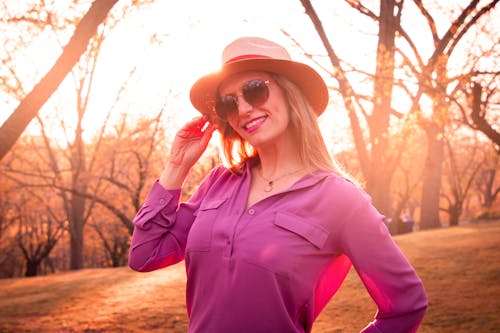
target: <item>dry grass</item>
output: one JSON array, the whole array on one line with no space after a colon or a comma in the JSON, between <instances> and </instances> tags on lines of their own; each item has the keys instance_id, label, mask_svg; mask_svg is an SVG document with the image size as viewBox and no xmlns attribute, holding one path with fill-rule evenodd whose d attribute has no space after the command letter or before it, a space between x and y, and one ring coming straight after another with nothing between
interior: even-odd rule
<instances>
[{"instance_id":1,"label":"dry grass","mask_svg":"<svg viewBox=\"0 0 500 333\"><path fill-rule=\"evenodd\" d=\"M160 271L144 274L132 272L127 268L86 270L36 278L0 280L0 333L38 332L42 333L99 332L186 332L187 322L184 299L185 268L181 264ZM424 231L394 237L397 242L416 268L426 287L430 301L430 307L419 332L429 333L466 332L500 332L500 221L462 226L443 230ZM368 296L355 273L351 272L341 289L319 318L314 327L313 333L357 332L374 317L375 306Z\"/></svg>"},{"instance_id":2,"label":"dry grass","mask_svg":"<svg viewBox=\"0 0 500 333\"><path fill-rule=\"evenodd\" d=\"M415 267L425 286L429 299L429 308L419 331L425 333L473 333L500 332L500 221L497 221L445 229L419 232L395 237L396 241ZM362 329L364 324L370 321L376 308L364 289L355 272L351 271L348 278L329 306L321 315L315 326L314 333L357 332Z\"/></svg>"}]
</instances>

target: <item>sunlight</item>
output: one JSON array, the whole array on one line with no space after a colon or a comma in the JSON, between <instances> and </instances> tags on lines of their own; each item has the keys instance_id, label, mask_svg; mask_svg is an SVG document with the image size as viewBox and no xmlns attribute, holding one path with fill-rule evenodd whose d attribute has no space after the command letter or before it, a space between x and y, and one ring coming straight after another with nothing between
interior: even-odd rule
<instances>
[{"instance_id":1,"label":"sunlight","mask_svg":"<svg viewBox=\"0 0 500 333\"><path fill-rule=\"evenodd\" d=\"M319 71L332 86L332 100L338 97L334 90L337 83L326 71L331 71L332 66L321 41L299 1L277 1L259 0L239 3L237 7L231 0L192 0L180 2L158 1L129 15L114 28L103 43L84 121L85 139L90 140L100 129L109 113L113 124L125 113L134 119L157 113L165 105L169 127L174 130L199 113L189 103L189 89L196 79L219 68L220 55L224 46L235 38L245 35L264 36L284 45L290 52L295 60L304 61ZM320 16L331 14L334 18L323 21L324 26L330 33L330 39L350 76L355 75L351 68L370 73L374 70L373 54L377 48L373 34L376 29L375 23L369 17L361 17L344 2L316 2L315 7ZM36 82L33 78L43 76L61 53L51 31L46 36L52 40L35 39L26 58L18 67L25 90L29 91ZM42 109L41 115L54 118L54 126L50 133L59 141L65 141L64 129L58 124L65 123L68 128L76 121L75 103L76 96L73 78L68 76L51 99ZM347 115L341 102L336 101L331 103L328 109L319 121L329 145L343 141L350 141L350 133L342 129L348 126ZM409 100L405 92L399 91L393 95L392 107L399 112L406 113L409 108ZM349 77L356 84L357 93L369 95L373 92L371 85L361 81L363 77ZM420 51L432 48L427 35L423 32L413 35ZM406 28L420 24L412 15L406 14L404 23ZM37 124L29 126L28 133L37 133ZM303 49L314 56L315 63L303 54ZM373 11L377 10L376 2L367 2ZM287 33L302 46L301 50L283 31ZM344 136L348 136L346 140L339 137L339 124ZM2 112L0 121L4 121L8 115Z\"/></svg>"},{"instance_id":2,"label":"sunlight","mask_svg":"<svg viewBox=\"0 0 500 333\"><path fill-rule=\"evenodd\" d=\"M158 112L163 105L167 105L166 111L169 116L169 126L173 131L190 119L199 115L189 102L189 90L194 81L208 73L219 69L222 49L232 40L243 35L260 35L282 42L292 52L296 50L289 39L279 30L284 27L304 32L293 24L299 16L303 22L308 22L301 7L300 2L284 5L261 0L233 9L230 16L220 8L228 7L232 3L226 0L207 2L198 0L178 3L174 7L168 2L156 2L146 9L136 13L119 24L106 39L101 50L90 99L84 122L86 139L90 139L99 129L110 110L112 118L124 112L129 112L132 118ZM117 104L115 100L121 88L126 91ZM66 115L65 119L74 123L74 111L71 115ZM122 86L132 71L133 75L130 82ZM280 18L273 14L278 10L285 14ZM63 93L57 98L66 99L69 94ZM301 54L292 54L292 58L300 58ZM60 87L61 92L72 87ZM288 18L285 22L281 18Z\"/></svg>"},{"instance_id":3,"label":"sunlight","mask_svg":"<svg viewBox=\"0 0 500 333\"><path fill-rule=\"evenodd\" d=\"M163 1L155 2L128 16L115 27L106 38L102 46L83 123L85 140L90 140L101 128L106 118L110 113L111 123L115 122L125 113L135 119L158 112L166 104L170 129L175 130L186 121L198 115L189 102L189 89L196 79L219 68L222 49L232 40L243 35L264 36L284 45L295 60L303 61L316 68L321 73L328 75L307 57L281 30L286 31L311 54L325 54L324 49L299 1L285 3L261 0L236 5L228 0L205 1L199 0L174 3ZM72 128L76 123L76 95L74 78L70 74L39 113L50 118L50 135L61 145L65 145L67 137L72 140ZM37 81L29 74L35 70L42 77L54 63L61 51L51 31L45 37L34 40L30 54L37 57L28 57L21 69L27 74L22 76L28 92ZM321 119L325 132L332 133L331 124L345 123L345 115L338 109ZM351 24L346 17L334 21L338 29L347 29ZM364 55L357 54L355 63L368 65ZM26 133L38 134L38 125L33 122ZM332 11L331 5L324 4L318 10ZM349 34L339 34L335 38L347 41ZM342 52L352 52L354 57L355 51L345 47ZM329 68L328 59L323 58L325 67Z\"/></svg>"},{"instance_id":4,"label":"sunlight","mask_svg":"<svg viewBox=\"0 0 500 333\"><path fill-rule=\"evenodd\" d=\"M132 271L159 267L142 263L166 262L160 252L169 246L149 241L159 234L174 241L178 261L184 259L188 228L201 210L209 207L211 216L234 201L211 198L210 182L223 186L220 171L239 181L237 176L219 168L223 153L220 132L215 132L201 159L197 154L206 142L199 139L196 122L171 142L185 122L201 114L190 105L189 90L197 79L220 68L222 48L239 36L259 36L276 41L289 51L293 60L306 63L318 71L329 87L329 104L317 121L329 153L339 162L339 175L317 176L322 172L298 167L304 159L269 166L263 153L261 165L248 163L252 178L249 199L264 194L281 201L300 187L302 196L315 184L328 192L328 183L341 175L352 181L365 205L361 210L353 204L354 214L341 207L342 222L365 213L377 219L387 241L391 236L418 271L433 305L421 325L427 333L450 331L494 331L500 324L497 281L500 277L500 215L498 199L498 143L487 130L498 130L497 75L500 30L498 6L488 15L490 9L464 10L469 5L497 5L496 0L438 2L404 2L400 23L394 24L394 8L379 0L349 1L311 0L323 32L301 0L252 0L118 1L91 45L42 108L27 95L54 65L88 7L106 0L3 1L0 7L0 41L5 51L0 53L1 123L22 103L25 123L35 116L14 147L0 139L0 148L7 147L0 173L0 331L67 331L187 332L190 305L192 281L187 285L184 263L145 274ZM352 269L336 298L319 317L312 332L363 330L378 310L377 283L365 283L372 289L367 293L359 277L373 277L356 255L351 258L358 271ZM309 206L291 208L284 225L279 218L273 230L310 248L322 246L329 231L339 226L336 220L321 218L319 228L304 222ZM244 98L260 119L246 122L248 132L265 122L276 125L275 109L283 104L273 87L269 96L254 94L255 99L233 87L241 103ZM285 284L289 273L266 269L278 259L275 253L258 267L243 258L241 272L252 266L259 276L276 276ZM408 312L403 301L399 319L421 316L425 298L411 296L421 304ZM324 250L344 244L339 237L330 237ZM276 163L293 151L274 146L281 153L273 157ZM148 236L140 234L152 224L159 227ZM292 186L296 173L311 173ZM207 185L187 203L182 203L202 185ZM1 134L12 134L14 126L5 126ZM298 133L294 141L313 139ZM321 198L334 205L337 196ZM413 218L411 224L404 223L407 211ZM243 278L242 291L252 290ZM212 168L219 169L203 183ZM304 301L296 302L305 315ZM260 110L270 106L268 118ZM262 305L260 296L253 304Z\"/></svg>"}]
</instances>

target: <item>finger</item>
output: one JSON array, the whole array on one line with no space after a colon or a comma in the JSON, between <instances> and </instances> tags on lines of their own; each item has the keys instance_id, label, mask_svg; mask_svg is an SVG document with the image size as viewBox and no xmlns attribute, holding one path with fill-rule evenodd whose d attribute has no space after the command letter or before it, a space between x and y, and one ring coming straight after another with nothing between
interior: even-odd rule
<instances>
[{"instance_id":1,"label":"finger","mask_svg":"<svg viewBox=\"0 0 500 333\"><path fill-rule=\"evenodd\" d=\"M204 131L208 123L208 118L205 116L201 116L193 119L189 124L189 128L193 130L193 129L197 131L202 132Z\"/></svg>"},{"instance_id":2,"label":"finger","mask_svg":"<svg viewBox=\"0 0 500 333\"><path fill-rule=\"evenodd\" d=\"M182 127L182 129L190 129L195 128L201 124L205 122L203 115L198 117L192 118L192 119L185 123Z\"/></svg>"},{"instance_id":3,"label":"finger","mask_svg":"<svg viewBox=\"0 0 500 333\"><path fill-rule=\"evenodd\" d=\"M209 122L204 126L204 131L207 132L209 132L211 134L217 129L217 125Z\"/></svg>"},{"instance_id":4,"label":"finger","mask_svg":"<svg viewBox=\"0 0 500 333\"><path fill-rule=\"evenodd\" d=\"M192 138L197 137L201 137L203 134L203 129L207 122L207 121L206 117L202 116L197 117L192 119L188 122L179 130L178 135L185 138L189 137Z\"/></svg>"},{"instance_id":5,"label":"finger","mask_svg":"<svg viewBox=\"0 0 500 333\"><path fill-rule=\"evenodd\" d=\"M203 134L202 141L202 145L204 146L208 145L208 143L210 140L214 131L216 130L216 126L210 123L209 123L204 127L206 127Z\"/></svg>"}]
</instances>

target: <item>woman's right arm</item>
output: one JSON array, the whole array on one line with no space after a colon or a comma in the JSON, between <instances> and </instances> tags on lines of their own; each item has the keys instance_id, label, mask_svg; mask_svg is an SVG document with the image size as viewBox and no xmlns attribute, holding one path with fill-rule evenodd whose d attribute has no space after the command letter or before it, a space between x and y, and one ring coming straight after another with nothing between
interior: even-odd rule
<instances>
[{"instance_id":1,"label":"woman's right arm","mask_svg":"<svg viewBox=\"0 0 500 333\"><path fill-rule=\"evenodd\" d=\"M205 150L215 127L207 122L206 117L198 117L188 123L177 132L171 151L170 158L158 181L154 184L143 205L137 213L133 221L134 226L128 262L131 268L138 271L150 271L177 263L184 258L184 251L188 233L200 201L203 197L209 182L202 184L196 194L185 204L179 205L180 189L189 171Z\"/></svg>"}]
</instances>

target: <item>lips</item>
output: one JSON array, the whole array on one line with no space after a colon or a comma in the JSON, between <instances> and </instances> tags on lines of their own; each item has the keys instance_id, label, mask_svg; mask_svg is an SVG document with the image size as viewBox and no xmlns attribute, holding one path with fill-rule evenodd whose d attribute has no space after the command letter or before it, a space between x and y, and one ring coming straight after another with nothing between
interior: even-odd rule
<instances>
[{"instance_id":1,"label":"lips","mask_svg":"<svg viewBox=\"0 0 500 333\"><path fill-rule=\"evenodd\" d=\"M267 118L267 116L263 116L254 119L248 122L243 126L242 127L248 132L252 132L256 130L264 123Z\"/></svg>"}]
</instances>

